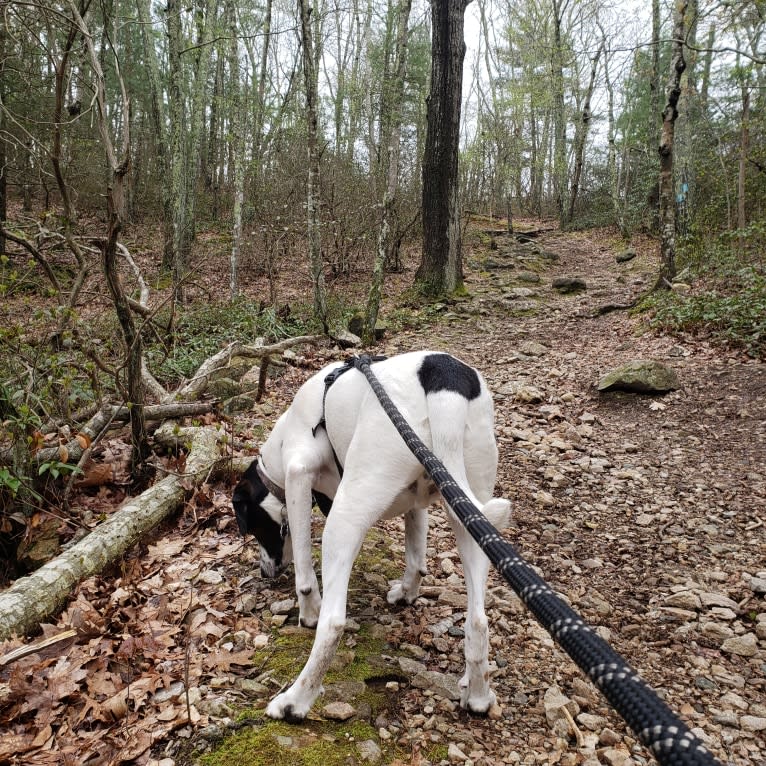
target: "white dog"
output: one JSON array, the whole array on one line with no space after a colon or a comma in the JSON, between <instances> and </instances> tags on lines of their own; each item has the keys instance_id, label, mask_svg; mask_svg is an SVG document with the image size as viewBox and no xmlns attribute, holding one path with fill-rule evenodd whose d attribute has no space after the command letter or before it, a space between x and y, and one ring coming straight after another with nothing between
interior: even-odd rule
<instances>
[{"instance_id":1,"label":"white dog","mask_svg":"<svg viewBox=\"0 0 766 766\"><path fill-rule=\"evenodd\" d=\"M378 520L405 514L405 570L402 580L395 582L387 596L389 602L415 602L422 577L426 572L427 507L440 496L382 409L366 378L355 368L336 376L330 386L324 379L344 365L332 364L312 377L297 392L290 408L281 416L261 450L261 457L247 470L232 497L241 533L254 533L260 545L262 574L273 577L293 559L300 623L318 629L309 659L294 684L271 701L266 712L271 718L303 719L322 690L321 684L344 632L349 574L367 532ZM463 491L497 528L507 525L510 509L508 500L492 499L497 462L492 398L479 372L445 353L413 352L374 363L373 371L413 429L445 465ZM465 673L460 682L462 706L483 714L497 701L488 683L488 628L483 599L490 562L450 510L449 514L464 568L468 601L465 625ZM324 596L322 600L310 553L312 494L327 517L322 540L322 573Z\"/></svg>"}]
</instances>

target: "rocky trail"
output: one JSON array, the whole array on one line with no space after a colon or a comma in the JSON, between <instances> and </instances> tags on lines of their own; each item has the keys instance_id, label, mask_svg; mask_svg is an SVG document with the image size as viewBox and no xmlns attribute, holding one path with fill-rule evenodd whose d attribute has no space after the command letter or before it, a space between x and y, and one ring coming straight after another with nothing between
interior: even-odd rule
<instances>
[{"instance_id":1,"label":"rocky trail","mask_svg":"<svg viewBox=\"0 0 766 766\"><path fill-rule=\"evenodd\" d=\"M472 229L467 242L466 299L443 307L433 327L397 333L374 350L388 354L425 347L449 351L481 368L495 396L500 463L496 493L512 500L514 518L505 536L687 722L724 764L766 764L766 365L693 338L651 334L624 310L598 314L603 306L627 303L651 282L655 264L648 245L629 262L616 263L619 245L604 235L548 232L525 244L498 231ZM469 716L455 702L462 658L465 594L459 558L442 509L432 513L428 575L416 605L391 609L384 600L389 581L403 568L403 524L396 520L370 532L350 587L347 632L313 716L300 726L269 722L261 716L266 700L298 674L314 634L297 626L291 573L274 582L260 580L256 551L238 539L226 485L203 490L175 525L123 564L120 572L83 582L73 603L45 633L76 627L78 639L13 664L17 682L30 690L26 710L2 735L0 764L150 764L154 766L300 764L541 764L629 766L655 763L608 705L496 574L490 574L488 608L497 705L486 719ZM312 350L285 369L268 402L233 423L235 441L256 443L302 381L338 352ZM612 368L636 358L662 361L677 372L681 388L662 396L598 392L595 383ZM584 280L586 288L564 293L551 286L560 278ZM132 676L127 693L114 681L119 674ZM36 712L46 694L47 715Z\"/></svg>"}]
</instances>

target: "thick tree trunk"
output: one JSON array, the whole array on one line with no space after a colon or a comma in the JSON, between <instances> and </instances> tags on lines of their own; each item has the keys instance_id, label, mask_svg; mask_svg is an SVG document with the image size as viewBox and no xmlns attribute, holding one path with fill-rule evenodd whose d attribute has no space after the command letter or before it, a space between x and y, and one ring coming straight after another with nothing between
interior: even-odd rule
<instances>
[{"instance_id":1,"label":"thick tree trunk","mask_svg":"<svg viewBox=\"0 0 766 766\"><path fill-rule=\"evenodd\" d=\"M464 14L470 0L431 0L432 36L432 63L430 92L427 105L427 131L422 169L423 247L422 259L415 277L416 286L424 295L435 296L458 291L463 283L460 221L458 164L459 150L463 63L466 49L464 38Z\"/></svg>"},{"instance_id":2,"label":"thick tree trunk","mask_svg":"<svg viewBox=\"0 0 766 766\"><path fill-rule=\"evenodd\" d=\"M328 331L327 320L326 292L323 268L320 211L321 194L320 177L320 158L318 112L318 83L311 15L315 10L309 6L309 0L299 0L299 8L301 24L302 54L306 102L307 145L308 161L307 188L307 224L314 297L313 298L315 316L322 324L324 331Z\"/></svg>"},{"instance_id":3,"label":"thick tree trunk","mask_svg":"<svg viewBox=\"0 0 766 766\"><path fill-rule=\"evenodd\" d=\"M391 219L393 215L398 183L402 113L409 27L409 17L411 9L411 0L400 0L397 18L397 37L393 81L388 88L390 97L385 105L390 114L388 121L391 129L387 142L386 184L382 202L381 222L377 239L377 248L368 300L363 341L368 344L374 340L374 333L380 306L385 264L388 260L391 247L390 240Z\"/></svg>"},{"instance_id":4,"label":"thick tree trunk","mask_svg":"<svg viewBox=\"0 0 766 766\"><path fill-rule=\"evenodd\" d=\"M659 185L660 223L660 263L658 280L654 289L669 289L676 274L675 252L676 238L676 205L673 170L675 122L678 116L677 107L681 92L681 78L686 66L684 53L685 16L688 0L676 0L675 8L669 79L666 89L666 103L663 113L663 121L659 150L660 162Z\"/></svg>"},{"instance_id":5,"label":"thick tree trunk","mask_svg":"<svg viewBox=\"0 0 766 766\"><path fill-rule=\"evenodd\" d=\"M168 427L168 439L191 441L191 449L187 458L185 474L168 476L136 498L127 502L86 537L29 576L20 579L0 595L0 640L35 631L41 623L63 606L70 597L75 586L86 577L102 571L121 556L143 536L179 507L186 495L189 484L196 486L205 481L220 459L217 440L220 434L214 427L182 429L180 434Z\"/></svg>"}]
</instances>

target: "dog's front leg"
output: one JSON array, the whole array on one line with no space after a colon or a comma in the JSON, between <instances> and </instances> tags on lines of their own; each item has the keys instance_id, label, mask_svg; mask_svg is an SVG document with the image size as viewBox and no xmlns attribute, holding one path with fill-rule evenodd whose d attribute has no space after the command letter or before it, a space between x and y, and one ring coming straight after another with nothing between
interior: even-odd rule
<instances>
[{"instance_id":1,"label":"dog's front leg","mask_svg":"<svg viewBox=\"0 0 766 766\"><path fill-rule=\"evenodd\" d=\"M312 474L303 464L294 464L288 467L286 474L286 497L288 517L293 553L296 592L299 608L299 623L311 629L317 625L321 604L321 597L311 554Z\"/></svg>"},{"instance_id":2,"label":"dog's front leg","mask_svg":"<svg viewBox=\"0 0 766 766\"><path fill-rule=\"evenodd\" d=\"M341 518L335 508L330 514L323 534L322 555L322 572L324 587L324 595L314 643L309 657L301 673L289 689L275 697L267 707L266 712L269 717L294 721L304 719L322 688L322 681L334 656L344 631L346 616L346 606L348 587L352 566L360 547L366 528Z\"/></svg>"}]
</instances>

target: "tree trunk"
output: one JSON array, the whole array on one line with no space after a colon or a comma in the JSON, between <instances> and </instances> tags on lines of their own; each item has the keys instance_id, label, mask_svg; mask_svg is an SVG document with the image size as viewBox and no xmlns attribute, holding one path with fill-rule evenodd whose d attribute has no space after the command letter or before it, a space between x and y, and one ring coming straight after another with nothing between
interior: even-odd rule
<instances>
[{"instance_id":1,"label":"tree trunk","mask_svg":"<svg viewBox=\"0 0 766 766\"><path fill-rule=\"evenodd\" d=\"M660 44L661 22L659 0L652 0L652 34L650 86L650 112L647 138L649 147L653 149L658 127L662 121L662 116L660 112Z\"/></svg>"},{"instance_id":2,"label":"tree trunk","mask_svg":"<svg viewBox=\"0 0 766 766\"><path fill-rule=\"evenodd\" d=\"M562 35L563 14L566 3L561 0L553 0L553 11L554 35L551 65L551 86L553 90L553 126L554 134L553 157L553 185L555 201L560 223L562 227L566 225L567 205L567 153L566 116L564 86L564 55Z\"/></svg>"},{"instance_id":3,"label":"tree trunk","mask_svg":"<svg viewBox=\"0 0 766 766\"><path fill-rule=\"evenodd\" d=\"M245 176L244 167L245 142L244 138L245 130L244 119L245 111L242 104L239 59L239 51L236 18L233 0L227 0L225 10L228 18L230 39L229 68L231 95L230 102L231 140L234 151L233 184L232 245L230 255L230 297L233 301L239 294L239 257L242 235L242 211L244 199Z\"/></svg>"},{"instance_id":4,"label":"tree trunk","mask_svg":"<svg viewBox=\"0 0 766 766\"><path fill-rule=\"evenodd\" d=\"M320 159L318 113L318 76L316 64L311 15L315 10L309 6L309 0L298 0L301 25L302 56L306 101L307 150L308 158L307 191L307 224L313 287L313 301L315 317L320 321L326 333L328 329L325 283L323 269L320 211L321 194L320 179Z\"/></svg>"},{"instance_id":5,"label":"tree trunk","mask_svg":"<svg viewBox=\"0 0 766 766\"><path fill-rule=\"evenodd\" d=\"M673 173L674 139L675 122L678 116L677 107L681 92L681 78L686 66L684 53L685 16L688 0L675 0L674 19L669 78L666 90L666 103L663 113L663 122L659 148L660 166L659 179L660 231L660 264L658 280L654 289L669 289L676 274L675 252L676 236L676 204Z\"/></svg>"},{"instance_id":6,"label":"tree trunk","mask_svg":"<svg viewBox=\"0 0 766 766\"><path fill-rule=\"evenodd\" d=\"M436 296L461 290L463 283L460 222L458 165L459 149L463 62L466 48L464 38L464 13L471 0L431 0L432 38L432 63L430 92L427 104L427 130L422 170L423 248L421 263L416 274L415 283L419 291L428 296Z\"/></svg>"},{"instance_id":7,"label":"tree trunk","mask_svg":"<svg viewBox=\"0 0 766 766\"><path fill-rule=\"evenodd\" d=\"M737 195L737 227L740 232L740 247L744 248L744 230L747 225L746 208L746 175L749 147L750 93L749 85L743 76L742 89L742 104L740 138Z\"/></svg>"},{"instance_id":8,"label":"tree trunk","mask_svg":"<svg viewBox=\"0 0 766 766\"><path fill-rule=\"evenodd\" d=\"M143 61L149 89L151 108L150 112L155 142L157 168L151 180L159 184L161 191L162 208L163 244L162 262L170 271L173 261L173 232L170 166L168 160L168 131L166 121L167 116L161 83L159 63L152 31L150 8L150 0L138 0L136 4L138 19L140 23L143 47Z\"/></svg>"},{"instance_id":9,"label":"tree trunk","mask_svg":"<svg viewBox=\"0 0 766 766\"><path fill-rule=\"evenodd\" d=\"M591 101L595 85L598 63L603 47L602 43L591 62L591 69L589 81L585 96L580 122L576 130L574 153L574 166L567 217L567 225L573 221L575 208L580 189L580 185L584 163L584 153L591 117Z\"/></svg>"},{"instance_id":10,"label":"tree trunk","mask_svg":"<svg viewBox=\"0 0 766 766\"><path fill-rule=\"evenodd\" d=\"M0 256L5 255L6 243L4 228L6 224L7 212L7 147L5 139L6 124L5 111L7 92L5 64L6 52L7 29L4 22L0 27ZM4 19L7 9L7 0L0 3L0 12Z\"/></svg>"},{"instance_id":11,"label":"tree trunk","mask_svg":"<svg viewBox=\"0 0 766 766\"><path fill-rule=\"evenodd\" d=\"M22 635L35 631L41 623L63 606L70 597L76 585L87 577L102 571L123 555L140 539L176 509L187 495L189 482L195 487L206 480L217 461L222 462L217 447L218 431L212 427L181 429L180 433L166 426L167 438L177 441L191 441L185 474L168 476L134 499L130 500L87 536L30 575L19 579L0 596L0 641L15 635Z\"/></svg>"},{"instance_id":12,"label":"tree trunk","mask_svg":"<svg viewBox=\"0 0 766 766\"><path fill-rule=\"evenodd\" d=\"M386 165L387 178L382 204L381 222L377 239L377 249L368 301L363 341L368 345L373 342L380 305L385 264L388 260L391 247L390 238L390 224L397 192L399 167L400 145L408 37L411 0L400 0L397 18L397 37L393 81L386 89L390 95L386 108L391 113L387 121L391 128L386 149L388 157Z\"/></svg>"}]
</instances>

